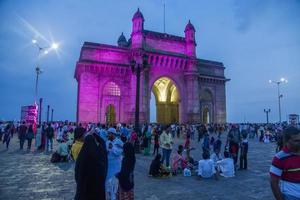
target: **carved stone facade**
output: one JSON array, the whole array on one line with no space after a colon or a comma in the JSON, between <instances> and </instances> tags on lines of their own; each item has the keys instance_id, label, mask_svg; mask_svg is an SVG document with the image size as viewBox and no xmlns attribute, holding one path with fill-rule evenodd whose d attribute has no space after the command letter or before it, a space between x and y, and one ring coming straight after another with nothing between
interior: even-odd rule
<instances>
[{"instance_id":1,"label":"carved stone facade","mask_svg":"<svg viewBox=\"0 0 300 200\"><path fill-rule=\"evenodd\" d=\"M80 58L76 65L75 76L78 83L77 110L77 121L82 122L98 122L105 123L112 120L114 122L134 123L136 85L136 76L131 69L133 59L137 63L141 63L145 55L147 59L147 65L142 70L140 82L140 123L149 122L150 118L150 100L151 92L155 93L157 108L157 121L164 123L176 122L183 123L213 122L216 123L222 123L226 122L226 105L225 84L227 80L224 75L224 69L223 63L196 58L195 28L189 21L185 29L185 37L181 37L168 34L144 30L144 18L139 9L134 15L132 21L133 25L131 37L127 42L123 32L118 41L118 46L85 42L81 50ZM159 80L166 80L171 83L160 91L159 86L154 84Z\"/></svg>"}]
</instances>

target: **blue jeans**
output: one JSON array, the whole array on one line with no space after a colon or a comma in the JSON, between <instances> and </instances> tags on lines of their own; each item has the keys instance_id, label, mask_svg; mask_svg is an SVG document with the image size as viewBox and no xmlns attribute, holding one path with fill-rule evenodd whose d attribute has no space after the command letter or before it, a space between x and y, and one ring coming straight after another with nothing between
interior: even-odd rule
<instances>
[{"instance_id":1,"label":"blue jeans","mask_svg":"<svg viewBox=\"0 0 300 200\"><path fill-rule=\"evenodd\" d=\"M51 150L53 150L53 138L48 138L47 136L46 141L46 149L48 152L49 148L49 144L50 142Z\"/></svg>"},{"instance_id":2,"label":"blue jeans","mask_svg":"<svg viewBox=\"0 0 300 200\"><path fill-rule=\"evenodd\" d=\"M169 167L170 159L171 151L173 150L169 149L162 148L162 154L163 152L162 159L162 165L164 162L165 159L166 161L166 166Z\"/></svg>"}]
</instances>

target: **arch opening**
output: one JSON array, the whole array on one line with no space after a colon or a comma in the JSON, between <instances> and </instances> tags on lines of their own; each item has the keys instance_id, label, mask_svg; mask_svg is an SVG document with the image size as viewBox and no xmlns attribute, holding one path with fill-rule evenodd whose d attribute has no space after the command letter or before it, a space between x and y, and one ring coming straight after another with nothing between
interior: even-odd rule
<instances>
[{"instance_id":1,"label":"arch opening","mask_svg":"<svg viewBox=\"0 0 300 200\"><path fill-rule=\"evenodd\" d=\"M179 93L177 88L174 82L170 79L166 77L161 77L155 81L152 87L152 91L154 98L155 96L156 114L156 122L158 123L165 124L178 123L179 121ZM152 103L153 101L151 97ZM151 112L150 115L152 114L153 117L153 115Z\"/></svg>"},{"instance_id":2,"label":"arch opening","mask_svg":"<svg viewBox=\"0 0 300 200\"><path fill-rule=\"evenodd\" d=\"M109 124L115 124L116 122L116 114L114 105L110 104L106 107L106 114L105 112L106 119L106 123Z\"/></svg>"}]
</instances>

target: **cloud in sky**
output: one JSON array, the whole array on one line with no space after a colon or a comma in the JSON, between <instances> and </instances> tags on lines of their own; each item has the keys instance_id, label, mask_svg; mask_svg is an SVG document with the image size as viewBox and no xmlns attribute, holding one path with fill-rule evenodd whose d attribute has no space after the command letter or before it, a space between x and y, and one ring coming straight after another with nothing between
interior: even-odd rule
<instances>
[{"instance_id":1,"label":"cloud in sky","mask_svg":"<svg viewBox=\"0 0 300 200\"><path fill-rule=\"evenodd\" d=\"M227 85L227 112L229 121L261 121L265 120L263 109L268 107L272 109L270 117L272 122L278 119L276 95L276 87L267 83L268 79L277 79L283 76L289 79L289 83L282 86L284 116L289 113L300 113L299 103L300 99L300 69L300 1L261 1L257 0L249 1L195 1L166 0L166 32L183 36L186 23L190 18L196 29L197 51L198 57L220 61L227 67L225 73L231 80ZM51 105L55 110L55 118L61 120L67 119L75 121L76 111L77 83L73 77L76 63L79 57L81 47L84 41L112 44L116 44L119 35L123 32L128 39L131 32L131 17L139 6L145 18L145 29L157 31L163 31L163 1L123 1L119 0L105 1L94 0L88 1L36 1L32 0L24 1L0 1L0 94L0 119L18 119L20 115L20 106L29 104L33 101L34 95L35 67L37 63L37 50L31 43L32 38L37 37L43 45L47 45L53 41L57 41L62 45L57 55L53 52L42 58L40 62L43 73L40 80L39 93L44 99L44 105Z\"/></svg>"}]
</instances>

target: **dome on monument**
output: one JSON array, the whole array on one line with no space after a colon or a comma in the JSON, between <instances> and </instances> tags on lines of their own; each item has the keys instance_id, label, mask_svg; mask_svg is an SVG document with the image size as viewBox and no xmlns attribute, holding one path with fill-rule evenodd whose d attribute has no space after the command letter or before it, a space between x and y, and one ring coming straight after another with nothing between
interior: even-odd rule
<instances>
[{"instance_id":1,"label":"dome on monument","mask_svg":"<svg viewBox=\"0 0 300 200\"><path fill-rule=\"evenodd\" d=\"M189 30L191 30L195 31L195 29L191 22L190 23L190 19L189 21L185 28L185 32Z\"/></svg>"},{"instance_id":2,"label":"dome on monument","mask_svg":"<svg viewBox=\"0 0 300 200\"><path fill-rule=\"evenodd\" d=\"M139 7L138 9L134 15L132 19L135 20L133 19L142 18L144 20L143 14L140 12Z\"/></svg>"},{"instance_id":3,"label":"dome on monument","mask_svg":"<svg viewBox=\"0 0 300 200\"><path fill-rule=\"evenodd\" d=\"M118 41L118 46L125 47L129 46L128 45L127 41L122 31L122 34L119 36Z\"/></svg>"}]
</instances>

